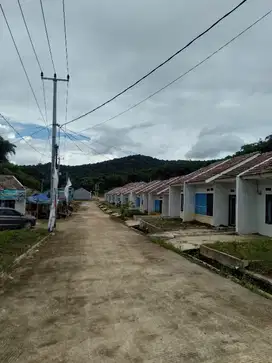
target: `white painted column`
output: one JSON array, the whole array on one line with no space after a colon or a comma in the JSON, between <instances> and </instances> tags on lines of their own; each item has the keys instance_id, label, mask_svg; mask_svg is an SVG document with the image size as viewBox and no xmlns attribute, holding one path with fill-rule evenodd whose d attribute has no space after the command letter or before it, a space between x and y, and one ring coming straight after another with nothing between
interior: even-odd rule
<instances>
[{"instance_id":1,"label":"white painted column","mask_svg":"<svg viewBox=\"0 0 272 363\"><path fill-rule=\"evenodd\" d=\"M184 222L191 221L195 219L195 186L193 185L188 184L184 183L184 189L183 187L184 195L184 203L183 220Z\"/></svg>"},{"instance_id":2,"label":"white painted column","mask_svg":"<svg viewBox=\"0 0 272 363\"><path fill-rule=\"evenodd\" d=\"M148 214L152 213L152 211L153 213L155 209L154 202L154 197L152 193L148 193L148 197L147 195L148 201Z\"/></svg>"},{"instance_id":3,"label":"white painted column","mask_svg":"<svg viewBox=\"0 0 272 363\"><path fill-rule=\"evenodd\" d=\"M222 183L218 183L214 185L213 217L213 226L217 226L221 225L228 226L229 222L229 184L225 185Z\"/></svg>"},{"instance_id":4,"label":"white painted column","mask_svg":"<svg viewBox=\"0 0 272 363\"><path fill-rule=\"evenodd\" d=\"M132 208L135 208L136 204L136 197L135 193L131 192L129 195L129 203L133 204L132 205Z\"/></svg>"},{"instance_id":5,"label":"white painted column","mask_svg":"<svg viewBox=\"0 0 272 363\"><path fill-rule=\"evenodd\" d=\"M238 177L236 179L236 232L240 234L244 234L257 233L258 231L258 224L257 207L256 209L257 201L257 189L256 184L254 180L244 180Z\"/></svg>"},{"instance_id":6,"label":"white painted column","mask_svg":"<svg viewBox=\"0 0 272 363\"><path fill-rule=\"evenodd\" d=\"M147 193L142 193L141 196L141 211L143 212L147 210L148 202L147 197Z\"/></svg>"},{"instance_id":7,"label":"white painted column","mask_svg":"<svg viewBox=\"0 0 272 363\"><path fill-rule=\"evenodd\" d=\"M170 186L169 189L169 216L173 218L178 217L180 217L180 211L181 195L180 197L181 191L181 186Z\"/></svg>"},{"instance_id":8,"label":"white painted column","mask_svg":"<svg viewBox=\"0 0 272 363\"><path fill-rule=\"evenodd\" d=\"M165 194L164 196L163 194L162 210L162 216L164 217L168 217L169 215L169 195Z\"/></svg>"}]
</instances>

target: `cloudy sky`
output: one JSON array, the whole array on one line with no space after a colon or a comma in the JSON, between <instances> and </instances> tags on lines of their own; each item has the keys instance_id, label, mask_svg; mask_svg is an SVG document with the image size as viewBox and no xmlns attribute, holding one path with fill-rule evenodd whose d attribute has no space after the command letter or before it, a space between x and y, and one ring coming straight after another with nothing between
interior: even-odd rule
<instances>
[{"instance_id":1,"label":"cloudy sky","mask_svg":"<svg viewBox=\"0 0 272 363\"><path fill-rule=\"evenodd\" d=\"M225 43L272 8L271 0L249 0L246 4L206 35L162 68L124 95L96 112L68 126L70 135L72 131L82 133L76 144L62 134L60 138L61 162L68 164L90 163L135 153L139 153L165 159L200 159L213 158L236 152L244 142L252 142L271 133L272 97L272 52L270 44L272 29L272 14L200 67L146 102L119 117L94 128L89 128L108 119L140 101L186 71ZM136 1L118 0L66 0L67 23L70 76L68 120L87 112L128 86L180 48L237 4L240 0L167 0L140 0ZM37 153L15 135L5 122L0 120L0 134L17 144L17 152L12 161L21 164L25 164L50 161L50 147L46 130L29 137L40 125L44 125L30 90L3 18L0 13L0 38L1 48L0 71L0 111L27 140L44 155ZM16 0L0 0L5 12L43 112L44 108L40 71L30 45ZM58 77L66 77L66 71L62 8L62 0L43 0L52 51ZM39 0L20 0L45 76L53 76L53 71L46 40ZM65 120L65 104L66 84L58 83L58 123L62 124ZM51 124L52 106L52 81L45 83L48 117Z\"/></svg>"}]
</instances>

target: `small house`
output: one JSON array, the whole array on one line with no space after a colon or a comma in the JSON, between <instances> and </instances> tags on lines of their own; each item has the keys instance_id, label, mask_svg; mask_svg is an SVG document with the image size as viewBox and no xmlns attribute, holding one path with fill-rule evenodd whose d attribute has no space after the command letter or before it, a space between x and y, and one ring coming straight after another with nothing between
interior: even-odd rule
<instances>
[{"instance_id":1,"label":"small house","mask_svg":"<svg viewBox=\"0 0 272 363\"><path fill-rule=\"evenodd\" d=\"M78 188L80 189L75 190L73 195L73 199L76 201L87 201L91 200L91 192L90 192L83 188Z\"/></svg>"},{"instance_id":2,"label":"small house","mask_svg":"<svg viewBox=\"0 0 272 363\"><path fill-rule=\"evenodd\" d=\"M240 234L248 234L257 233L272 237L272 151L258 156L255 160L255 165L241 172L236 178L237 192L236 215L236 232Z\"/></svg>"},{"instance_id":3,"label":"small house","mask_svg":"<svg viewBox=\"0 0 272 363\"><path fill-rule=\"evenodd\" d=\"M19 181L15 176L9 175L0 175L0 206L3 207L11 208L15 209L21 213L25 215L26 203L26 189Z\"/></svg>"}]
</instances>

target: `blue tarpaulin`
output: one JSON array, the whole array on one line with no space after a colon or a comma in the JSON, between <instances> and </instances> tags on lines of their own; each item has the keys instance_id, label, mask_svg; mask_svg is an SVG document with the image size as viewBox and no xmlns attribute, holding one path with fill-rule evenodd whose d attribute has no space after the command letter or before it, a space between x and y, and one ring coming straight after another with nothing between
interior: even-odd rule
<instances>
[{"instance_id":1,"label":"blue tarpaulin","mask_svg":"<svg viewBox=\"0 0 272 363\"><path fill-rule=\"evenodd\" d=\"M39 194L35 194L27 198L27 200L29 203L38 204L50 204L50 199L46 194L42 194L43 193Z\"/></svg>"}]
</instances>

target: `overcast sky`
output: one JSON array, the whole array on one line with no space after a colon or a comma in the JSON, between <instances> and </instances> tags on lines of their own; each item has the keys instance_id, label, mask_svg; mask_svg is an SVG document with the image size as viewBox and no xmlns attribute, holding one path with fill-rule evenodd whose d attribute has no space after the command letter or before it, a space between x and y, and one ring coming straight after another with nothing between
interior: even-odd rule
<instances>
[{"instance_id":1,"label":"overcast sky","mask_svg":"<svg viewBox=\"0 0 272 363\"><path fill-rule=\"evenodd\" d=\"M144 103L121 116L98 127L82 132L87 138L81 137L77 144L62 136L59 143L62 163L73 164L90 163L137 153L165 159L203 159L219 157L237 151L244 142L252 142L271 133L272 97L272 51L271 47L272 15L268 17L211 59L181 80ZM69 120L95 107L128 86L180 48L237 4L241 0L140 0L136 1L118 0L66 0L68 43L71 82L68 115ZM78 132L103 121L121 112L180 75L214 51L272 8L271 0L249 0L246 4L206 35L154 74L127 93L100 110L70 125L68 129ZM0 120L0 134L17 143L17 152L12 161L21 164L25 164L49 161L50 151L47 132L38 133L32 138L26 137L36 130L36 125L44 125L36 106L3 18L0 13L0 39L1 47L0 70L0 111L44 156L37 153L21 140ZM1 0L4 9L42 109L44 111L42 87L40 72L30 45L19 10L17 0ZM52 50L58 77L66 77L64 38L61 0L43 0ZM22 5L45 76L52 76L53 72L38 0L21 0ZM65 120L65 100L66 84L58 83L58 121L61 125ZM45 83L49 124L52 119L52 81Z\"/></svg>"}]
</instances>

